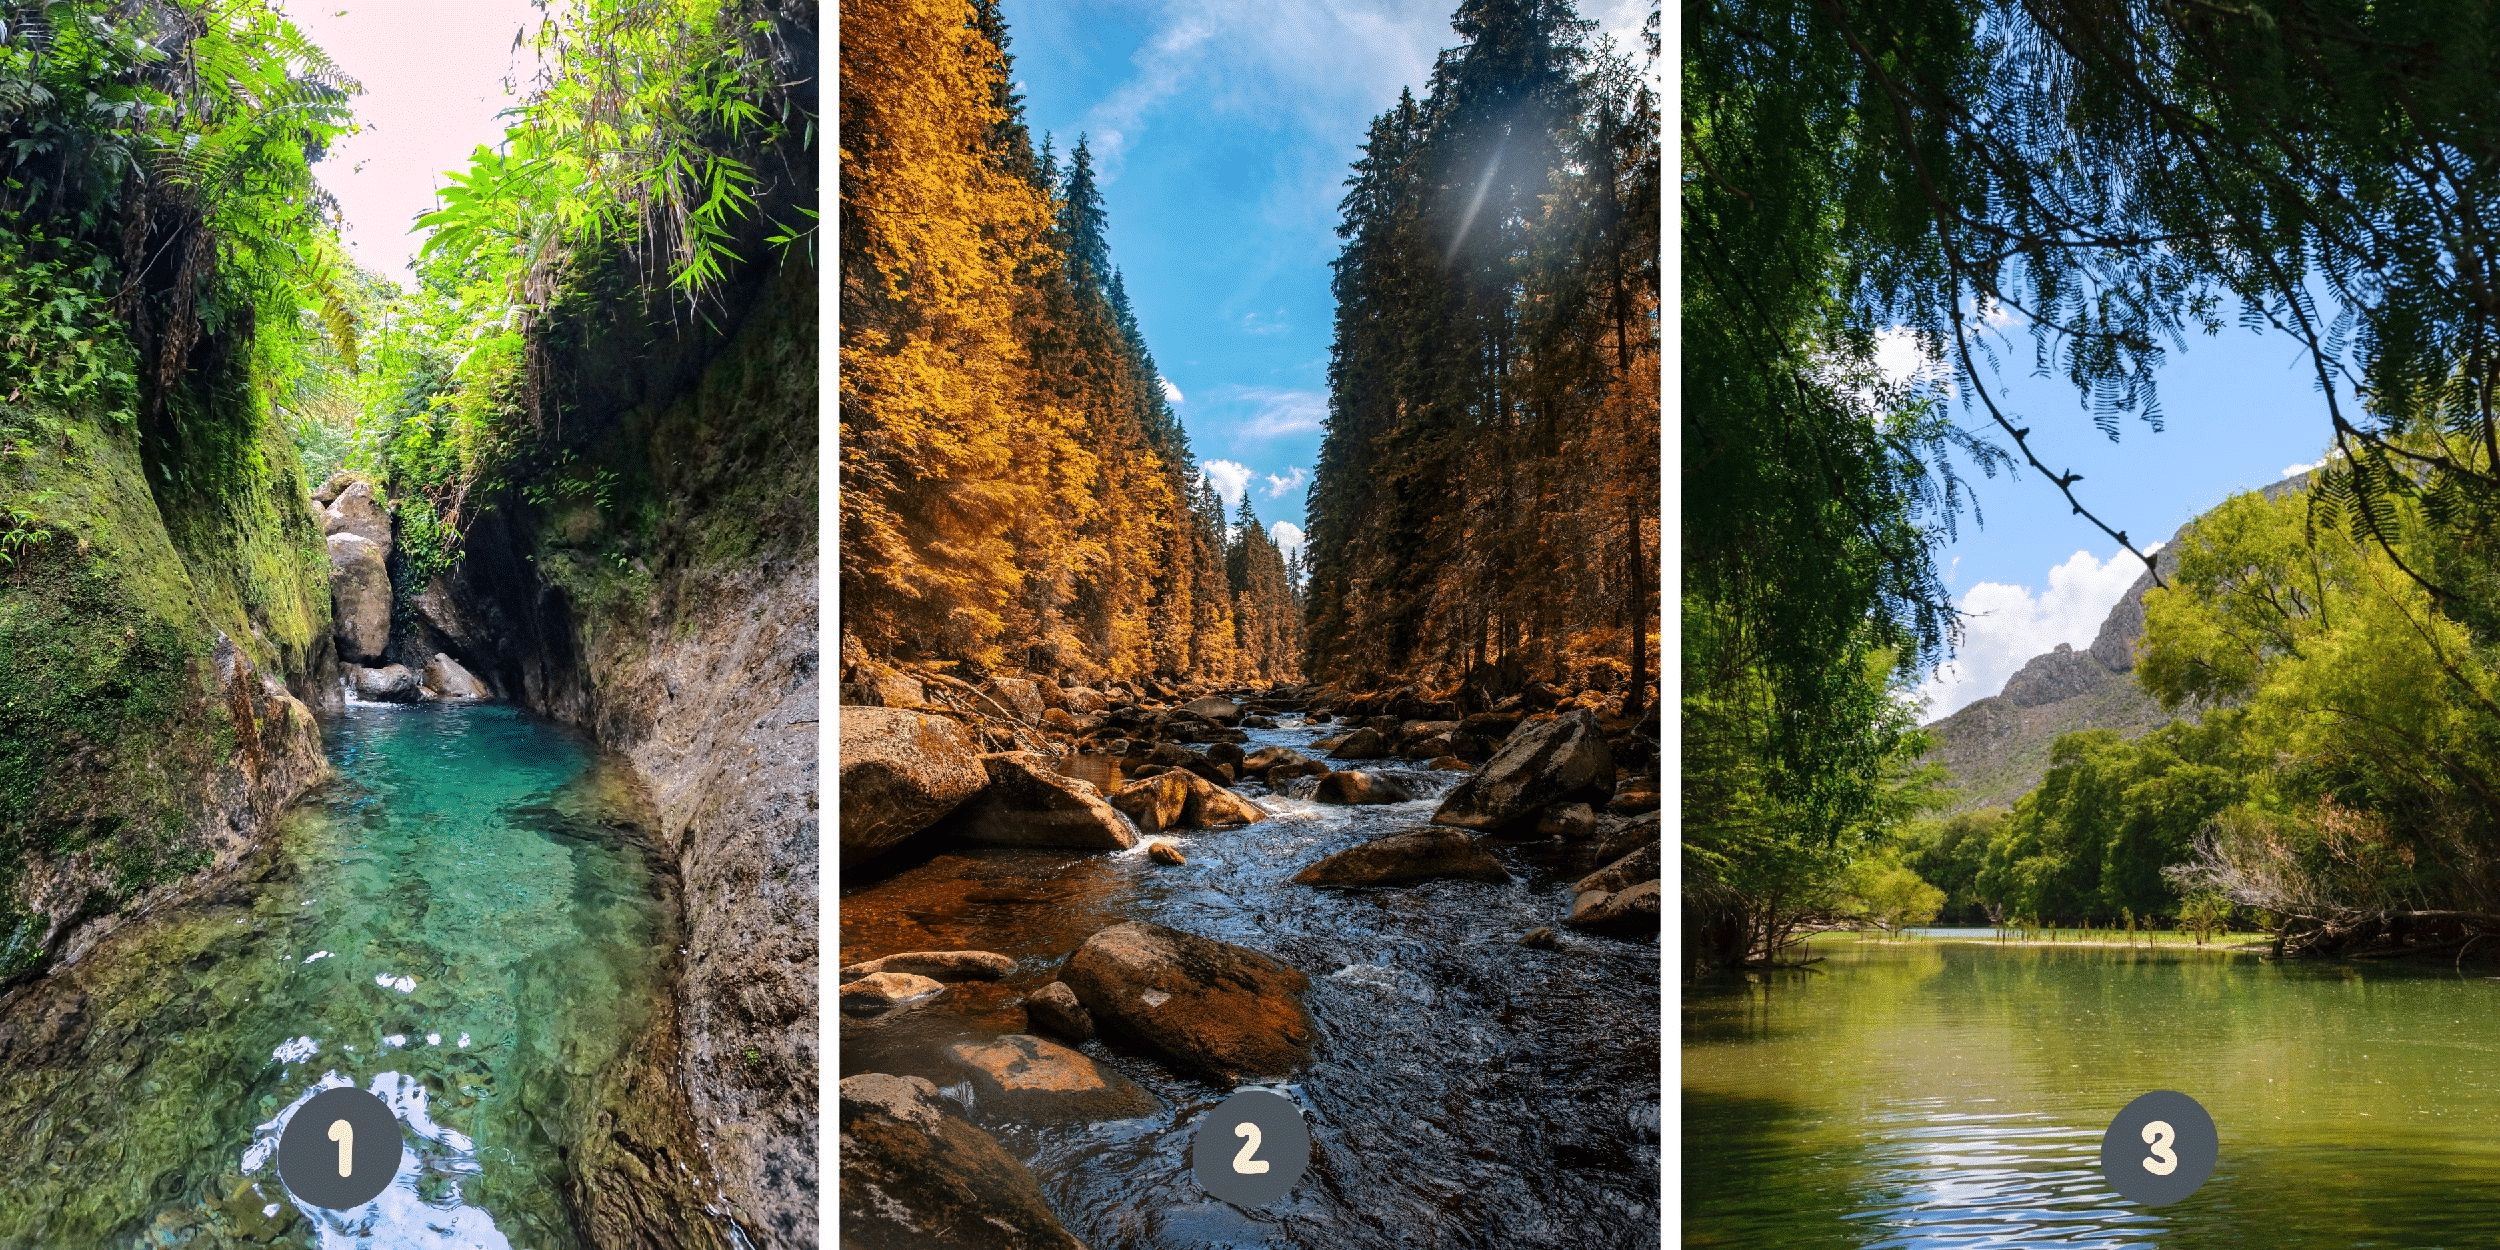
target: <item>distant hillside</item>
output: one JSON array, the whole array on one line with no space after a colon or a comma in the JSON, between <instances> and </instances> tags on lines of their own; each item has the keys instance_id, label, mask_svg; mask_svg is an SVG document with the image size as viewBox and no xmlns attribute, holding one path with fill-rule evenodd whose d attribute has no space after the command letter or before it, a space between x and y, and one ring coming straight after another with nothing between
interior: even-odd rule
<instances>
[{"instance_id":1,"label":"distant hillside","mask_svg":"<svg viewBox=\"0 0 2500 1250\"><path fill-rule=\"evenodd\" d=\"M2093 728L2115 729L2125 738L2137 737L2173 719L2132 679L2135 644L2144 632L2143 595L2154 585L2151 573L2141 575L2106 616L2091 646L2080 653L2066 643L2027 662L1997 695L1983 698L1928 726L1939 744L1925 759L1944 764L1960 794L1950 810L2011 805L2044 778L2055 739L2062 734ZM2175 569L2177 545L2195 522L2191 520L2155 554L2155 563L2166 580ZM2306 473L2261 488L2268 499L2305 487Z\"/></svg>"}]
</instances>

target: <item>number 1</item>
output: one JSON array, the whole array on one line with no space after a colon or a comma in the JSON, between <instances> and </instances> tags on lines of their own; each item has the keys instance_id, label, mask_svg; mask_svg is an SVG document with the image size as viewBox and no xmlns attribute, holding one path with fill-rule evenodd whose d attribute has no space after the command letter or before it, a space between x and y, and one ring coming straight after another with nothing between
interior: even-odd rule
<instances>
[{"instance_id":1,"label":"number 1","mask_svg":"<svg viewBox=\"0 0 2500 1250\"><path fill-rule=\"evenodd\" d=\"M2146 1171L2158 1176L2168 1176L2178 1167L2178 1159L2170 1148L2175 1141L2175 1131L2166 1121L2155 1120L2148 1123L2142 1131L2142 1140L2152 1146L2151 1155L2140 1162Z\"/></svg>"},{"instance_id":2,"label":"number 1","mask_svg":"<svg viewBox=\"0 0 2500 1250\"><path fill-rule=\"evenodd\" d=\"M338 1173L341 1178L350 1177L354 1134L352 1125L349 1121L342 1119L332 1122L327 1132L328 1138L339 1143Z\"/></svg>"},{"instance_id":3,"label":"number 1","mask_svg":"<svg viewBox=\"0 0 2500 1250\"><path fill-rule=\"evenodd\" d=\"M1236 1155L1232 1165L1235 1172L1247 1175L1265 1174L1270 1170L1270 1162L1252 1157L1262 1141L1261 1132L1255 1123L1243 1122L1236 1125L1234 1135L1246 1138L1246 1143Z\"/></svg>"}]
</instances>

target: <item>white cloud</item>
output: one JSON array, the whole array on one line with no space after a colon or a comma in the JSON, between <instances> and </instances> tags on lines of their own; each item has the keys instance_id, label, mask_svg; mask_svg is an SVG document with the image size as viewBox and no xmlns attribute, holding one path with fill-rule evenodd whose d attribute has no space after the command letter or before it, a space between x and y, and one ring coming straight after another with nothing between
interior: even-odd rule
<instances>
[{"instance_id":1,"label":"white cloud","mask_svg":"<svg viewBox=\"0 0 2500 1250\"><path fill-rule=\"evenodd\" d=\"M1252 409L1250 417L1239 429L1240 435L1247 438L1272 438L1311 432L1321 429L1327 409L1327 393L1317 390L1256 387L1227 384L1218 388L1214 397L1217 402L1232 405L1246 405Z\"/></svg>"},{"instance_id":2,"label":"white cloud","mask_svg":"<svg viewBox=\"0 0 2500 1250\"><path fill-rule=\"evenodd\" d=\"M1280 308L1273 316L1252 312L1241 318L1243 332L1254 335L1271 335L1289 332L1290 326L1282 320L1285 314Z\"/></svg>"},{"instance_id":3,"label":"white cloud","mask_svg":"<svg viewBox=\"0 0 2500 1250\"><path fill-rule=\"evenodd\" d=\"M1220 496L1229 504L1237 504L1245 494L1254 471L1249 466L1225 459L1201 461L1201 467L1206 476L1214 481Z\"/></svg>"},{"instance_id":4,"label":"white cloud","mask_svg":"<svg viewBox=\"0 0 2500 1250\"><path fill-rule=\"evenodd\" d=\"M1269 526L1269 534L1283 553L1289 556L1304 549L1308 538L1302 528L1288 521L1276 521Z\"/></svg>"},{"instance_id":5,"label":"white cloud","mask_svg":"<svg viewBox=\"0 0 2500 1250\"><path fill-rule=\"evenodd\" d=\"M1263 474L1268 485L1263 492L1264 497L1274 499L1300 487L1308 480L1308 472L1300 466L1291 466L1285 475Z\"/></svg>"},{"instance_id":6,"label":"white cloud","mask_svg":"<svg viewBox=\"0 0 2500 1250\"><path fill-rule=\"evenodd\" d=\"M1185 398L1181 390L1169 378L1157 377L1169 403L1177 405L1185 402Z\"/></svg>"},{"instance_id":7,"label":"white cloud","mask_svg":"<svg viewBox=\"0 0 2500 1250\"><path fill-rule=\"evenodd\" d=\"M2064 642L2078 649L2089 646L2111 608L2142 571L2142 564L2123 550L2100 562L2085 551L2080 551L2047 573L2047 589L2036 595L2027 587L1984 581L1973 586L1958 603L1965 616L1962 646L1918 691L1930 720L1941 718L1978 699L2000 693L2005 682L2028 661Z\"/></svg>"},{"instance_id":8,"label":"white cloud","mask_svg":"<svg viewBox=\"0 0 2500 1250\"><path fill-rule=\"evenodd\" d=\"M2286 479L2321 468L2325 462L2323 459L2317 462L2290 465L2281 470L2281 477Z\"/></svg>"}]
</instances>

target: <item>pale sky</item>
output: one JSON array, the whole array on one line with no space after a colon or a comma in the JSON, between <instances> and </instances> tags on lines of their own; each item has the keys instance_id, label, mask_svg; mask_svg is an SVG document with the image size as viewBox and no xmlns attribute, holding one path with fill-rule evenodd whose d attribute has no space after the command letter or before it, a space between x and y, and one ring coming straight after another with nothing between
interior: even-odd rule
<instances>
[{"instance_id":1,"label":"pale sky","mask_svg":"<svg viewBox=\"0 0 2500 1250\"><path fill-rule=\"evenodd\" d=\"M443 171L464 167L473 148L500 140L504 125L496 115L518 100L505 83L525 92L536 63L526 44L516 51L515 36L535 27L539 10L527 0L282 0L287 15L365 88L353 104L363 131L340 140L315 169L316 178L339 200L347 222L346 243L359 264L402 282L420 240L412 231L414 218L432 209Z\"/></svg>"}]
</instances>

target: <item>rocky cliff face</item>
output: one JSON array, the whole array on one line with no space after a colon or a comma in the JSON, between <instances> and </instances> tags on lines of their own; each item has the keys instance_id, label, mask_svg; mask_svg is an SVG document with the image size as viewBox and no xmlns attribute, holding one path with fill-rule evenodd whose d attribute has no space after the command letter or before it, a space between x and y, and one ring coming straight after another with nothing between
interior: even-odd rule
<instances>
[{"instance_id":1,"label":"rocky cliff face","mask_svg":"<svg viewBox=\"0 0 2500 1250\"><path fill-rule=\"evenodd\" d=\"M620 1094L577 1170L584 1223L598 1244L707 1244L695 1210L734 1219L756 1246L815 1245L817 820L816 277L796 256L723 294L722 306L745 313L711 332L638 317L582 324L560 346L564 372L578 381L564 415L566 455L539 470L533 489L500 495L469 529L461 562L423 595L430 630L464 641L482 678L530 706L582 726L629 761L645 781L684 902L684 957L673 1001L612 1085Z\"/></svg>"},{"instance_id":2,"label":"rocky cliff face","mask_svg":"<svg viewBox=\"0 0 2500 1250\"><path fill-rule=\"evenodd\" d=\"M2081 730L2107 728L2133 739L2173 719L2133 681L2136 645L2145 630L2144 596L2156 584L2150 571L2139 576L2106 616L2089 648L2079 652L2066 643L2027 662L1997 695L1979 700L1928 726L1939 742L1926 760L1944 764L1960 793L1952 810L2011 805L2043 780L2056 737ZM2166 580L2176 569L2178 544L2195 525L2192 519L2154 554L2155 566ZM2260 488L2269 500L2306 487L2306 473Z\"/></svg>"},{"instance_id":3,"label":"rocky cliff face","mask_svg":"<svg viewBox=\"0 0 2500 1250\"><path fill-rule=\"evenodd\" d=\"M169 397L165 416L148 421L117 412L47 412L0 402L0 648L0 987L78 955L105 929L241 855L292 800L327 772L313 709L337 702L324 539L282 428L244 385L204 377L198 391Z\"/></svg>"}]
</instances>

